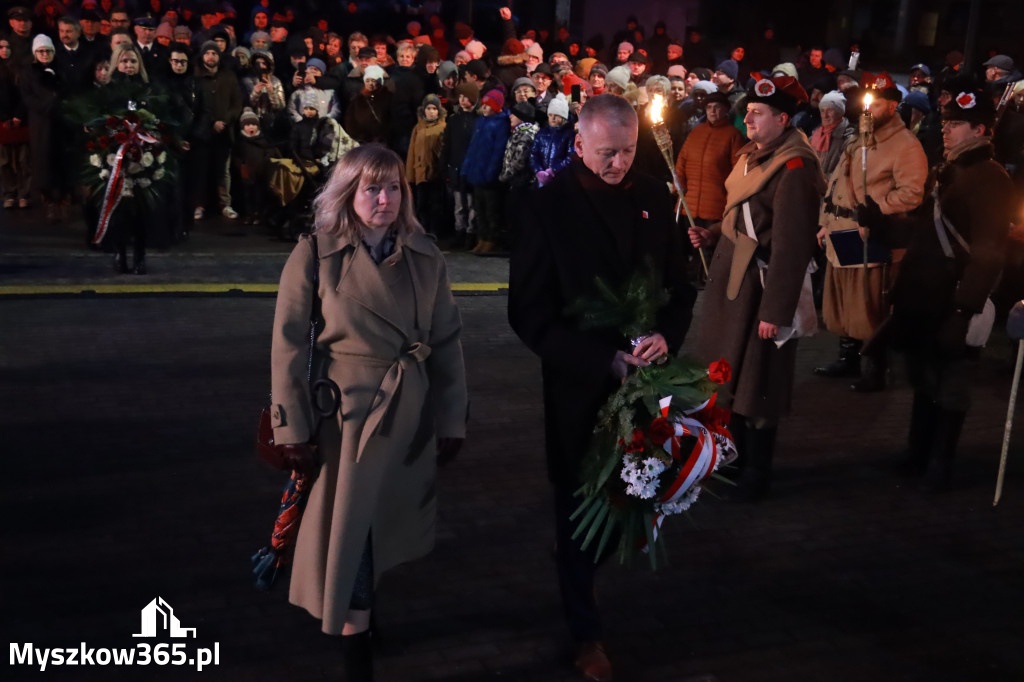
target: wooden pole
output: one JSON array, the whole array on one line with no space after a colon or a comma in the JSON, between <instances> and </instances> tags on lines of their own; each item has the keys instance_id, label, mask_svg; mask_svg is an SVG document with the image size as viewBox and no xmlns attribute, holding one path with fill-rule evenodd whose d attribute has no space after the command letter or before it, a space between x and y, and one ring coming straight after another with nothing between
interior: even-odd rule
<instances>
[{"instance_id":1,"label":"wooden pole","mask_svg":"<svg viewBox=\"0 0 1024 682\"><path fill-rule=\"evenodd\" d=\"M1001 497L1008 456L1009 445L1018 388L1024 362L1024 340L1019 340L1018 345L1018 350L1005 428L1000 461L993 506L998 505Z\"/></svg>"}]
</instances>

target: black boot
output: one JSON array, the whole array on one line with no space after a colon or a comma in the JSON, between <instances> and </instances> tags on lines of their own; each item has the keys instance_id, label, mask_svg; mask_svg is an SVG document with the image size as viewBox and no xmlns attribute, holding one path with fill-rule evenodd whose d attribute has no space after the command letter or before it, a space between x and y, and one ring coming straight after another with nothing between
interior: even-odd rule
<instances>
[{"instance_id":1,"label":"black boot","mask_svg":"<svg viewBox=\"0 0 1024 682\"><path fill-rule=\"evenodd\" d=\"M766 496L770 488L771 472L777 432L777 428L765 428L759 429L747 426L741 449L737 445L743 462L738 476L733 479L737 485L724 487L722 496L730 501L751 502L761 499Z\"/></svg>"},{"instance_id":2,"label":"black boot","mask_svg":"<svg viewBox=\"0 0 1024 682\"><path fill-rule=\"evenodd\" d=\"M341 636L344 664L345 678L346 682L373 682L372 641L371 632L369 630L357 634Z\"/></svg>"},{"instance_id":3,"label":"black boot","mask_svg":"<svg viewBox=\"0 0 1024 682\"><path fill-rule=\"evenodd\" d=\"M939 410L930 397L915 392L912 410L907 447L902 457L893 468L899 476L911 477L924 475L926 471L935 433L938 426Z\"/></svg>"},{"instance_id":4,"label":"black boot","mask_svg":"<svg viewBox=\"0 0 1024 682\"><path fill-rule=\"evenodd\" d=\"M864 370L861 375L861 378L850 385L850 390L857 392L877 392L886 389L887 365L887 357L884 352L876 356L865 356Z\"/></svg>"},{"instance_id":5,"label":"black boot","mask_svg":"<svg viewBox=\"0 0 1024 682\"><path fill-rule=\"evenodd\" d=\"M133 253L133 267L132 272L137 275L142 275L146 274L147 270L145 262L145 255L144 251L136 247Z\"/></svg>"},{"instance_id":6,"label":"black boot","mask_svg":"<svg viewBox=\"0 0 1024 682\"><path fill-rule=\"evenodd\" d=\"M926 473L925 488L928 492L939 493L948 491L951 487L952 469L957 446L967 412L940 410L937 413L937 427L935 431Z\"/></svg>"},{"instance_id":7,"label":"black boot","mask_svg":"<svg viewBox=\"0 0 1024 682\"><path fill-rule=\"evenodd\" d=\"M813 375L831 378L855 376L860 376L861 372L860 365L860 351L863 344L859 340L844 336L839 338L839 355L836 361L827 365L814 368Z\"/></svg>"},{"instance_id":8,"label":"black boot","mask_svg":"<svg viewBox=\"0 0 1024 682\"><path fill-rule=\"evenodd\" d=\"M116 274L125 274L129 272L129 268L127 262L127 258L126 249L122 248L115 252L115 254L113 261L113 269Z\"/></svg>"}]
</instances>

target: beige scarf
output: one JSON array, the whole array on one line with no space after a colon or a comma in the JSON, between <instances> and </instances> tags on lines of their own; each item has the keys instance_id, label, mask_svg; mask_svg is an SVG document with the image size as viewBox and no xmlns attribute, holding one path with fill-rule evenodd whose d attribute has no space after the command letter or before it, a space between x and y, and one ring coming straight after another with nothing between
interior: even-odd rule
<instances>
[{"instance_id":1,"label":"beige scarf","mask_svg":"<svg viewBox=\"0 0 1024 682\"><path fill-rule=\"evenodd\" d=\"M729 300L736 300L744 275L758 245L757 241L749 237L744 229L738 229L742 204L761 191L775 175L791 160L799 158L817 170L816 183L819 194L824 192L825 182L817 155L802 132L793 128L787 133L783 133L784 138L766 163L748 169L748 154L741 155L725 183L727 198L721 233L735 245L726 294Z\"/></svg>"}]
</instances>

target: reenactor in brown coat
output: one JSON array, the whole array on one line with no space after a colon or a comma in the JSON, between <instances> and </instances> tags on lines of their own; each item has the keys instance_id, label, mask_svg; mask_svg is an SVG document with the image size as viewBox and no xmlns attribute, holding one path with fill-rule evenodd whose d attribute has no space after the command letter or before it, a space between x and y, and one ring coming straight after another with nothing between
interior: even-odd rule
<instances>
[{"instance_id":1,"label":"reenactor in brown coat","mask_svg":"<svg viewBox=\"0 0 1024 682\"><path fill-rule=\"evenodd\" d=\"M991 98L978 88L956 94L943 111L943 138L946 161L933 172L925 207L893 289L893 317L889 324L893 345L906 353L908 374L914 393L907 453L897 468L905 475L925 475L928 489L941 492L949 487L954 456L964 420L970 405L970 387L977 347L985 343L995 314L990 298L1003 270L1013 208L1013 184L1003 167L993 159L992 132L995 116Z\"/></svg>"},{"instance_id":2,"label":"reenactor in brown coat","mask_svg":"<svg viewBox=\"0 0 1024 682\"><path fill-rule=\"evenodd\" d=\"M802 299L814 318L809 282L805 288L808 266L815 252L819 205L824 191L824 181L816 153L791 121L799 103L808 101L806 93L793 76L762 79L750 90L745 121L751 143L742 148L736 165L726 182L727 197L723 222L710 229L691 227L690 242L697 248L716 245L703 298L698 356L709 361L725 357L733 371L725 390L733 396L730 428L740 454L733 473L738 485L722 492L734 499L757 499L768 491L778 420L789 411L796 355L796 312Z\"/></svg>"},{"instance_id":3,"label":"reenactor in brown coat","mask_svg":"<svg viewBox=\"0 0 1024 682\"><path fill-rule=\"evenodd\" d=\"M840 336L839 358L836 362L814 370L816 375L830 377L861 376L860 352L863 342L871 338L889 312L885 297L893 272L904 252L898 248L871 249L869 261L841 264L829 233L857 228L873 242L890 247L899 246L893 238L898 220L922 203L929 164L921 144L907 128L896 111L902 96L890 77L883 73L876 77L868 75L862 85L873 98L869 108L873 129L868 140L866 171L862 159L864 135L850 141L838 166L828 181L818 237L827 254L822 311L827 328ZM850 389L861 391L876 391L885 388L886 364L884 352L866 358L863 375Z\"/></svg>"}]
</instances>

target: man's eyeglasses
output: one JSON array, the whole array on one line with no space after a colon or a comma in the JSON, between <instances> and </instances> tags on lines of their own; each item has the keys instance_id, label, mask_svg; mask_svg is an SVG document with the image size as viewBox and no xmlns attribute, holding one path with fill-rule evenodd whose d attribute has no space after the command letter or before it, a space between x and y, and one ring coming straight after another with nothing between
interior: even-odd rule
<instances>
[{"instance_id":1,"label":"man's eyeglasses","mask_svg":"<svg viewBox=\"0 0 1024 682\"><path fill-rule=\"evenodd\" d=\"M188 59L173 59L173 58L169 60L172 64L179 65L187 65L188 63Z\"/></svg>"}]
</instances>

